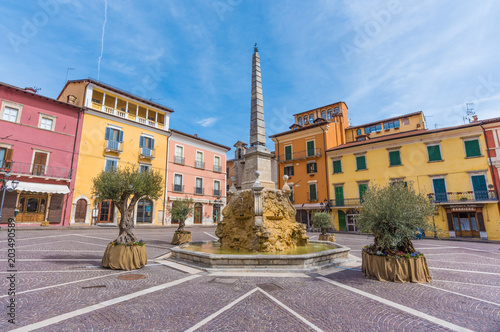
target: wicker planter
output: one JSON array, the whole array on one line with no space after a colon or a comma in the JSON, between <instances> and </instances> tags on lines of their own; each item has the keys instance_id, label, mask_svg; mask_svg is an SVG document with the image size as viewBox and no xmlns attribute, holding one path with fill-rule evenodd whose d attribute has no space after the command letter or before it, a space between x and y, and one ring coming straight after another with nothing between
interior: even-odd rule
<instances>
[{"instance_id":1,"label":"wicker planter","mask_svg":"<svg viewBox=\"0 0 500 332\"><path fill-rule=\"evenodd\" d=\"M335 242L335 238L334 234L324 234L326 235L320 234L319 237L318 241L324 241Z\"/></svg>"},{"instance_id":2,"label":"wicker planter","mask_svg":"<svg viewBox=\"0 0 500 332\"><path fill-rule=\"evenodd\" d=\"M363 251L362 254L362 268L363 274L367 277L382 281L403 282L407 282L424 283L432 281L426 260L424 256L413 258L400 258L371 255Z\"/></svg>"},{"instance_id":3,"label":"wicker planter","mask_svg":"<svg viewBox=\"0 0 500 332\"><path fill-rule=\"evenodd\" d=\"M147 254L145 245L139 246L113 245L110 243L107 247L104 254L102 261L102 266L108 268L120 270L126 270L128 271L142 268L143 266L147 264Z\"/></svg>"},{"instance_id":4,"label":"wicker planter","mask_svg":"<svg viewBox=\"0 0 500 332\"><path fill-rule=\"evenodd\" d=\"M175 232L171 244L176 245L178 245L183 244L188 242L192 242L192 237L191 233L181 233Z\"/></svg>"}]
</instances>

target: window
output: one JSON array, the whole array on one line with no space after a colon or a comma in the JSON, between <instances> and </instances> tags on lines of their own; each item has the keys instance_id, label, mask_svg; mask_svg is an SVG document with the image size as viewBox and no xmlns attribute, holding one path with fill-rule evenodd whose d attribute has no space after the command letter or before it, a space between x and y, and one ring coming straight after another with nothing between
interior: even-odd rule
<instances>
[{"instance_id":1,"label":"window","mask_svg":"<svg viewBox=\"0 0 500 332\"><path fill-rule=\"evenodd\" d=\"M358 128L357 131L357 135L361 135L362 133L361 128Z\"/></svg>"},{"instance_id":2,"label":"window","mask_svg":"<svg viewBox=\"0 0 500 332\"><path fill-rule=\"evenodd\" d=\"M398 150L394 150L396 151L389 151L389 156L390 166L398 166L402 165L401 160L400 151Z\"/></svg>"},{"instance_id":3,"label":"window","mask_svg":"<svg viewBox=\"0 0 500 332\"><path fill-rule=\"evenodd\" d=\"M111 172L116 171L118 163L119 162L115 159L106 159L105 162L105 171L107 172Z\"/></svg>"},{"instance_id":4,"label":"window","mask_svg":"<svg viewBox=\"0 0 500 332\"><path fill-rule=\"evenodd\" d=\"M17 120L19 111L17 109L9 107L5 107L3 112L3 116L2 119L7 121L14 122L18 122Z\"/></svg>"},{"instance_id":5,"label":"window","mask_svg":"<svg viewBox=\"0 0 500 332\"><path fill-rule=\"evenodd\" d=\"M196 168L200 168L204 169L203 154L203 152L197 151L196 153L196 157L195 166Z\"/></svg>"},{"instance_id":6,"label":"window","mask_svg":"<svg viewBox=\"0 0 500 332\"><path fill-rule=\"evenodd\" d=\"M302 117L299 117L298 120L298 124L302 126L303 125L303 121Z\"/></svg>"},{"instance_id":7,"label":"window","mask_svg":"<svg viewBox=\"0 0 500 332\"><path fill-rule=\"evenodd\" d=\"M366 160L366 156L362 155L364 156L357 156L356 159L356 170L365 170L367 169Z\"/></svg>"},{"instance_id":8,"label":"window","mask_svg":"<svg viewBox=\"0 0 500 332\"><path fill-rule=\"evenodd\" d=\"M292 203L294 202L294 188L293 184L290 184L290 188L291 192L290 191L290 196L289 198Z\"/></svg>"},{"instance_id":9,"label":"window","mask_svg":"<svg viewBox=\"0 0 500 332\"><path fill-rule=\"evenodd\" d=\"M285 160L292 160L292 147L290 144L289 146L285 146Z\"/></svg>"},{"instance_id":10,"label":"window","mask_svg":"<svg viewBox=\"0 0 500 332\"><path fill-rule=\"evenodd\" d=\"M305 115L304 118L304 125L310 124L309 123L309 119L307 115Z\"/></svg>"},{"instance_id":11,"label":"window","mask_svg":"<svg viewBox=\"0 0 500 332\"><path fill-rule=\"evenodd\" d=\"M322 111L321 113L321 117L324 119L326 119L326 111Z\"/></svg>"},{"instance_id":12,"label":"window","mask_svg":"<svg viewBox=\"0 0 500 332\"><path fill-rule=\"evenodd\" d=\"M107 148L110 149L119 151L120 150L120 145L123 141L123 131L114 128L108 127L107 126L105 133L105 138L107 141Z\"/></svg>"},{"instance_id":13,"label":"window","mask_svg":"<svg viewBox=\"0 0 500 332\"><path fill-rule=\"evenodd\" d=\"M153 138L146 136L142 136L140 137L140 141L139 143L141 151L141 155L145 157L153 157L153 151L155 147L155 141Z\"/></svg>"},{"instance_id":14,"label":"window","mask_svg":"<svg viewBox=\"0 0 500 332\"><path fill-rule=\"evenodd\" d=\"M151 167L149 166L151 165L140 164L140 166L139 170L141 173L145 172L149 172Z\"/></svg>"},{"instance_id":15,"label":"window","mask_svg":"<svg viewBox=\"0 0 500 332\"><path fill-rule=\"evenodd\" d=\"M294 175L294 166L285 166L284 169L284 174L290 177Z\"/></svg>"},{"instance_id":16,"label":"window","mask_svg":"<svg viewBox=\"0 0 500 332\"><path fill-rule=\"evenodd\" d=\"M484 174L482 175L471 175L472 188L473 188L475 200L479 201L488 200L489 198L485 175Z\"/></svg>"},{"instance_id":17,"label":"window","mask_svg":"<svg viewBox=\"0 0 500 332\"><path fill-rule=\"evenodd\" d=\"M308 174L317 173L317 166L316 162L312 162L307 164L307 172Z\"/></svg>"},{"instance_id":18,"label":"window","mask_svg":"<svg viewBox=\"0 0 500 332\"><path fill-rule=\"evenodd\" d=\"M428 145L427 147L428 157L428 161L430 162L437 161L441 161L442 159L441 153L440 150L440 145L438 144L434 145Z\"/></svg>"},{"instance_id":19,"label":"window","mask_svg":"<svg viewBox=\"0 0 500 332\"><path fill-rule=\"evenodd\" d=\"M368 134L372 132L379 132L383 129L382 128L381 124L375 124L377 125L367 126L369 127L364 127L364 130L365 134Z\"/></svg>"},{"instance_id":20,"label":"window","mask_svg":"<svg viewBox=\"0 0 500 332\"><path fill-rule=\"evenodd\" d=\"M409 118L407 117L401 119L401 124L402 126L409 125L410 123Z\"/></svg>"},{"instance_id":21,"label":"window","mask_svg":"<svg viewBox=\"0 0 500 332\"><path fill-rule=\"evenodd\" d=\"M309 201L317 201L317 192L316 183L310 183L309 186Z\"/></svg>"},{"instance_id":22,"label":"window","mask_svg":"<svg viewBox=\"0 0 500 332\"><path fill-rule=\"evenodd\" d=\"M3 168L7 168L7 169L11 167L12 161L13 150L12 149L4 148L0 148L0 169Z\"/></svg>"},{"instance_id":23,"label":"window","mask_svg":"<svg viewBox=\"0 0 500 332\"><path fill-rule=\"evenodd\" d=\"M340 159L338 160L334 160L333 163L333 174L343 173L342 172L342 164Z\"/></svg>"},{"instance_id":24,"label":"window","mask_svg":"<svg viewBox=\"0 0 500 332\"><path fill-rule=\"evenodd\" d=\"M359 193L360 203L363 203L364 201L364 195L366 191L368 188L368 184L366 183L362 183L358 184L358 189Z\"/></svg>"},{"instance_id":25,"label":"window","mask_svg":"<svg viewBox=\"0 0 500 332\"><path fill-rule=\"evenodd\" d=\"M195 194L203 194L203 179L201 178L196 178L195 183Z\"/></svg>"},{"instance_id":26,"label":"window","mask_svg":"<svg viewBox=\"0 0 500 332\"><path fill-rule=\"evenodd\" d=\"M434 190L435 200L437 202L444 202L448 201L447 196L447 192L444 178L433 178L432 181Z\"/></svg>"},{"instance_id":27,"label":"window","mask_svg":"<svg viewBox=\"0 0 500 332\"><path fill-rule=\"evenodd\" d=\"M314 121L314 114L310 114L309 117L309 122L312 124Z\"/></svg>"},{"instance_id":28,"label":"window","mask_svg":"<svg viewBox=\"0 0 500 332\"><path fill-rule=\"evenodd\" d=\"M215 172L219 172L220 173L222 169L221 166L221 160L219 156L214 156L214 170Z\"/></svg>"},{"instance_id":29,"label":"window","mask_svg":"<svg viewBox=\"0 0 500 332\"><path fill-rule=\"evenodd\" d=\"M333 113L332 109L329 109L328 112L328 119L332 119L333 117Z\"/></svg>"},{"instance_id":30,"label":"window","mask_svg":"<svg viewBox=\"0 0 500 332\"><path fill-rule=\"evenodd\" d=\"M221 196L221 186L220 181L216 180L214 182L214 191L213 195L216 196Z\"/></svg>"},{"instance_id":31,"label":"window","mask_svg":"<svg viewBox=\"0 0 500 332\"><path fill-rule=\"evenodd\" d=\"M182 175L180 174L175 174L174 176L174 180L173 191L176 192L183 192L182 177Z\"/></svg>"},{"instance_id":32,"label":"window","mask_svg":"<svg viewBox=\"0 0 500 332\"><path fill-rule=\"evenodd\" d=\"M464 140L464 143L466 155L467 158L481 156L481 152L480 148L479 141L478 139L473 139L469 140Z\"/></svg>"},{"instance_id":33,"label":"window","mask_svg":"<svg viewBox=\"0 0 500 332\"><path fill-rule=\"evenodd\" d=\"M399 128L400 126L399 120L393 120L395 121L385 122L384 125L384 129Z\"/></svg>"},{"instance_id":34,"label":"window","mask_svg":"<svg viewBox=\"0 0 500 332\"><path fill-rule=\"evenodd\" d=\"M408 185L407 181L404 181L404 178L394 178L396 179L391 179L391 185L403 185L406 189L408 186Z\"/></svg>"},{"instance_id":35,"label":"window","mask_svg":"<svg viewBox=\"0 0 500 332\"><path fill-rule=\"evenodd\" d=\"M308 157L316 155L315 154L315 142L313 141L309 141L306 143L307 151L307 155Z\"/></svg>"},{"instance_id":36,"label":"window","mask_svg":"<svg viewBox=\"0 0 500 332\"><path fill-rule=\"evenodd\" d=\"M184 159L183 146L180 146L176 145L175 150L174 159L174 163L180 164L184 164Z\"/></svg>"},{"instance_id":37,"label":"window","mask_svg":"<svg viewBox=\"0 0 500 332\"><path fill-rule=\"evenodd\" d=\"M36 151L34 152L33 161L32 174L35 175L41 176L45 174L47 165L48 159L49 154L45 152L40 152Z\"/></svg>"},{"instance_id":38,"label":"window","mask_svg":"<svg viewBox=\"0 0 500 332\"><path fill-rule=\"evenodd\" d=\"M335 202L335 206L344 206L344 195L343 186L334 186Z\"/></svg>"},{"instance_id":39,"label":"window","mask_svg":"<svg viewBox=\"0 0 500 332\"><path fill-rule=\"evenodd\" d=\"M334 110L334 114L338 115L340 112L340 108L339 107L335 107Z\"/></svg>"},{"instance_id":40,"label":"window","mask_svg":"<svg viewBox=\"0 0 500 332\"><path fill-rule=\"evenodd\" d=\"M54 130L54 125L55 119L51 117L43 116L41 116L40 119L39 128L49 130Z\"/></svg>"}]
</instances>

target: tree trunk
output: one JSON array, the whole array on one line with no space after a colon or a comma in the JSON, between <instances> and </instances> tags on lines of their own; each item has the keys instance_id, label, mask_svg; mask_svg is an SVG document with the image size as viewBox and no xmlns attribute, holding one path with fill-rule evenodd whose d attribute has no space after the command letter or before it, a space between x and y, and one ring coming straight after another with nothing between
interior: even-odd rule
<instances>
[{"instance_id":1,"label":"tree trunk","mask_svg":"<svg viewBox=\"0 0 500 332\"><path fill-rule=\"evenodd\" d=\"M413 253L416 251L414 247L410 238L404 238L399 244L397 249L403 252L404 253Z\"/></svg>"},{"instance_id":2,"label":"tree trunk","mask_svg":"<svg viewBox=\"0 0 500 332\"><path fill-rule=\"evenodd\" d=\"M137 237L133 233L131 229L133 224L133 206L131 203L126 209L126 203L124 204L116 204L120 212L121 216L121 220L119 226L119 235L115 241L119 243L126 244L130 244L137 241Z\"/></svg>"},{"instance_id":3,"label":"tree trunk","mask_svg":"<svg viewBox=\"0 0 500 332\"><path fill-rule=\"evenodd\" d=\"M178 232L184 232L185 223L185 219L181 219L183 220L179 220L179 225L177 231Z\"/></svg>"},{"instance_id":4,"label":"tree trunk","mask_svg":"<svg viewBox=\"0 0 500 332\"><path fill-rule=\"evenodd\" d=\"M322 235L326 235L326 228L321 228L321 233Z\"/></svg>"}]
</instances>

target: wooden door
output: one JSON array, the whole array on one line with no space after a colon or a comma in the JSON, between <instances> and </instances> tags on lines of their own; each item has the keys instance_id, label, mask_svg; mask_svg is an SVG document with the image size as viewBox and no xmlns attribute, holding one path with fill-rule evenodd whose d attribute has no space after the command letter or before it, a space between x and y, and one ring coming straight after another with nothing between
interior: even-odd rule
<instances>
[{"instance_id":1,"label":"wooden door","mask_svg":"<svg viewBox=\"0 0 500 332\"><path fill-rule=\"evenodd\" d=\"M47 153L39 152L35 152L32 174L35 175L44 175L47 161Z\"/></svg>"},{"instance_id":2,"label":"wooden door","mask_svg":"<svg viewBox=\"0 0 500 332\"><path fill-rule=\"evenodd\" d=\"M47 199L47 195L31 194L21 194L20 198L19 209L19 213L15 220L18 222L40 222L45 220L45 216Z\"/></svg>"},{"instance_id":3,"label":"wooden door","mask_svg":"<svg viewBox=\"0 0 500 332\"><path fill-rule=\"evenodd\" d=\"M114 206L113 202L109 200L106 200L99 203L99 211L98 222L101 223L109 223L113 222L114 212Z\"/></svg>"},{"instance_id":4,"label":"wooden door","mask_svg":"<svg viewBox=\"0 0 500 332\"><path fill-rule=\"evenodd\" d=\"M480 237L480 234L476 217L476 213L458 212L453 213L453 218L455 230L455 236L460 237Z\"/></svg>"},{"instance_id":5,"label":"wooden door","mask_svg":"<svg viewBox=\"0 0 500 332\"><path fill-rule=\"evenodd\" d=\"M202 223L202 204L200 203L196 203L194 209L194 223Z\"/></svg>"},{"instance_id":6,"label":"wooden door","mask_svg":"<svg viewBox=\"0 0 500 332\"><path fill-rule=\"evenodd\" d=\"M338 212L339 224L339 230L342 231L346 231L347 227L346 226L346 217L344 211L339 210Z\"/></svg>"},{"instance_id":7,"label":"wooden door","mask_svg":"<svg viewBox=\"0 0 500 332\"><path fill-rule=\"evenodd\" d=\"M85 223L86 219L87 207L87 201L84 199L79 199L76 204L75 215L75 222L78 223Z\"/></svg>"}]
</instances>

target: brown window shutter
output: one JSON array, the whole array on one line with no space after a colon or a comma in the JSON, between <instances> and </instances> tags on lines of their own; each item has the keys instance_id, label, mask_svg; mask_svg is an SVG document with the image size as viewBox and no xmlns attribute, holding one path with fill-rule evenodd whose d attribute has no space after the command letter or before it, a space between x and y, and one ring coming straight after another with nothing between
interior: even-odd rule
<instances>
[{"instance_id":1,"label":"brown window shutter","mask_svg":"<svg viewBox=\"0 0 500 332\"><path fill-rule=\"evenodd\" d=\"M6 149L6 152L4 157L5 161L12 161L13 155L13 149Z\"/></svg>"}]
</instances>

